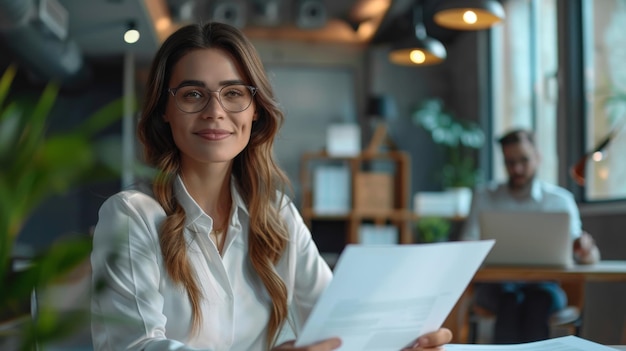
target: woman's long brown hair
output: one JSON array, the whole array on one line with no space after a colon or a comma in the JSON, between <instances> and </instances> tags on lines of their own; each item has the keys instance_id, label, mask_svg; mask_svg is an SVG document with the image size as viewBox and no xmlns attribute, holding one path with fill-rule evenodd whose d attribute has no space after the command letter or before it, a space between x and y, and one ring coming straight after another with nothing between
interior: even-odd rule
<instances>
[{"instance_id":1,"label":"woman's long brown hair","mask_svg":"<svg viewBox=\"0 0 626 351\"><path fill-rule=\"evenodd\" d=\"M233 175L250 214L248 257L254 269L262 281L271 299L271 312L267 331L268 350L275 341L278 333L288 315L286 286L274 269L286 246L289 234L279 215L282 194L289 182L274 160L272 150L274 139L283 122L284 117L275 100L272 89L258 54L247 38L236 28L222 23L209 23L204 25L193 24L180 28L165 41L155 56L150 72L143 111L138 127L138 134L144 148L144 154L148 164L157 168L160 172L152 184L155 197L165 210L167 217L160 230L160 244L166 269L172 280L185 288L192 307L193 317L193 331L197 332L202 320L200 305L203 295L187 257L187 249L183 234L185 213L173 193L173 182L180 168L180 154L174 142L169 125L164 122L163 117L168 98L167 89L174 65L185 55L194 49L217 48L229 52L247 83L258 88L254 101L258 118L253 124L249 144L233 161Z\"/></svg>"}]
</instances>

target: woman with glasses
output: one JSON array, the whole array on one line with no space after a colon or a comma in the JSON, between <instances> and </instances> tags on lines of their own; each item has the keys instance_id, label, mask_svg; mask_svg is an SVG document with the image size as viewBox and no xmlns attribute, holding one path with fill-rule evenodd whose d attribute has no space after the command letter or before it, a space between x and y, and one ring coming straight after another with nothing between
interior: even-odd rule
<instances>
[{"instance_id":1,"label":"woman with glasses","mask_svg":"<svg viewBox=\"0 0 626 351\"><path fill-rule=\"evenodd\" d=\"M306 347L296 348L291 341L277 345L282 327L290 327L297 334L319 296L331 280L331 271L320 256L308 230L293 204L284 194L287 180L273 159L271 146L284 118L278 106L262 64L255 49L238 29L224 24L211 23L204 25L188 25L175 32L162 44L152 64L138 132L147 162L158 171L149 191L127 190L112 196L102 205L94 235L92 259L94 286L92 328L95 350L334 350L342 343L335 337ZM442 329L421 337L415 349L434 348L450 341L450 330Z\"/></svg>"}]
</instances>

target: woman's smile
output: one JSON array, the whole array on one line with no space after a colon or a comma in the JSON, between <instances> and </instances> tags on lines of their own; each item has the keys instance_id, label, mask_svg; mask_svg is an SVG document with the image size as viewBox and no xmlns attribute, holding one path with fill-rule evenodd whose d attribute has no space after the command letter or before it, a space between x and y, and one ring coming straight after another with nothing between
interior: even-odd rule
<instances>
[{"instance_id":1,"label":"woman's smile","mask_svg":"<svg viewBox=\"0 0 626 351\"><path fill-rule=\"evenodd\" d=\"M195 132L193 133L205 139L210 140L222 140L230 136L232 133L226 130L220 129L204 129Z\"/></svg>"}]
</instances>

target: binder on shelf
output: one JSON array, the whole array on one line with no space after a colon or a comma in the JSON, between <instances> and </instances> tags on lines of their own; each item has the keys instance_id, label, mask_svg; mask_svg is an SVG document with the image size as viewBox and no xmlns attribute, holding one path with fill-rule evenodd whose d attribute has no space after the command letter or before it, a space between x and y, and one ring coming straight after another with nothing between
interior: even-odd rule
<instances>
[{"instance_id":1,"label":"binder on shelf","mask_svg":"<svg viewBox=\"0 0 626 351\"><path fill-rule=\"evenodd\" d=\"M398 227L391 225L384 225L364 224L359 225L359 243L365 245L393 245L399 243L399 238Z\"/></svg>"},{"instance_id":2,"label":"binder on shelf","mask_svg":"<svg viewBox=\"0 0 626 351\"><path fill-rule=\"evenodd\" d=\"M316 167L313 174L314 191L313 196L313 210L319 214L346 214L351 210L350 172L347 166L334 166L326 165Z\"/></svg>"}]
</instances>

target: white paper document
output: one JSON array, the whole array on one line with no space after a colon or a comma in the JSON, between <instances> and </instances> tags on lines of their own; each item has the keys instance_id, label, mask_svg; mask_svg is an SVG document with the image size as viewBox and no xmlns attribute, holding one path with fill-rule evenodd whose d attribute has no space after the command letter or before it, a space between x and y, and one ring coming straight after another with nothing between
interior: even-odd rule
<instances>
[{"instance_id":1,"label":"white paper document","mask_svg":"<svg viewBox=\"0 0 626 351\"><path fill-rule=\"evenodd\" d=\"M453 344L449 344L445 346L446 351L493 351L497 350L508 351L506 350L515 351L609 351L613 351L616 349L606 346L575 336L565 336L556 338L533 342L519 344L503 345L475 345Z\"/></svg>"},{"instance_id":2,"label":"white paper document","mask_svg":"<svg viewBox=\"0 0 626 351\"><path fill-rule=\"evenodd\" d=\"M427 244L377 246L361 245L347 245L341 255L335 268L333 281L320 297L297 339L296 346L308 345L334 336L342 338L341 351L397 351L413 343L418 336L436 330L441 326L494 244L493 239L482 241L450 242Z\"/></svg>"}]
</instances>

